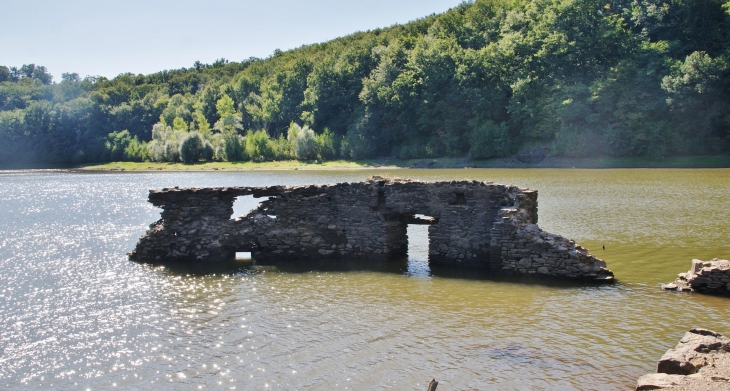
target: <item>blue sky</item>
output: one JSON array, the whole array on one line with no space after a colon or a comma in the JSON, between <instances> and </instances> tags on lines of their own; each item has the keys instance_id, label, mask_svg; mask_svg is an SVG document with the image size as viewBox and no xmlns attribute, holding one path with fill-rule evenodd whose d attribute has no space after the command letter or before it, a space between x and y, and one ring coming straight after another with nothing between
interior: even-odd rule
<instances>
[{"instance_id":1,"label":"blue sky","mask_svg":"<svg viewBox=\"0 0 730 391\"><path fill-rule=\"evenodd\" d=\"M99 75L111 78L123 72L151 73L166 69L189 67L197 60L208 63L222 57L235 62L250 57L267 57L276 49L286 50L306 44L321 42L352 33L406 22L435 13L441 13L459 4L461 0L298 0L235 1L229 0L201 1L179 0L175 1L131 0L121 2L77 0L61 1L24 0L4 3L0 15L0 65L15 66L30 63L46 66L57 82L63 72L76 72L82 76Z\"/></svg>"}]
</instances>

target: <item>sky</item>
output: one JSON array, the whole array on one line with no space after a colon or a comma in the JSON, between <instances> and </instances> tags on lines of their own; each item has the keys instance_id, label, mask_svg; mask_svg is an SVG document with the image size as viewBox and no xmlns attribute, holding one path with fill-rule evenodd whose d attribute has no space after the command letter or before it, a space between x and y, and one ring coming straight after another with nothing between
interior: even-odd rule
<instances>
[{"instance_id":1,"label":"sky","mask_svg":"<svg viewBox=\"0 0 730 391\"><path fill-rule=\"evenodd\" d=\"M266 58L277 49L286 50L309 44L322 42L357 32L404 23L435 13L440 13L460 4L461 0L261 0L159 1L155 0L95 1L84 0L50 1L33 0L7 1L0 8L0 64L9 67L32 63L45 66L59 83L62 73L77 73L81 76L96 75L112 78L121 73L149 74L163 70L190 67L197 60L208 64L220 58L237 61L253 57Z\"/></svg>"}]
</instances>

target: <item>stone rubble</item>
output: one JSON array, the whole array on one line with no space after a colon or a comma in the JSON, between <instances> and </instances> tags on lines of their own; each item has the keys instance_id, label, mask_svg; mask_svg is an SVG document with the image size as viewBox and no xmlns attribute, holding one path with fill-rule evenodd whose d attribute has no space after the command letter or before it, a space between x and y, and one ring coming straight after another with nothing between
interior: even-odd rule
<instances>
[{"instance_id":1,"label":"stone rubble","mask_svg":"<svg viewBox=\"0 0 730 391\"><path fill-rule=\"evenodd\" d=\"M661 358L657 366L657 373L644 375L638 379L636 390L674 390L699 391L730 390L730 338L725 337L713 331L698 328L688 331L674 349L667 351Z\"/></svg>"},{"instance_id":2,"label":"stone rubble","mask_svg":"<svg viewBox=\"0 0 730 391\"><path fill-rule=\"evenodd\" d=\"M192 261L211 262L233 259L236 252L251 252L256 262L338 258L377 260L407 256L408 240L406 232L408 224L429 224L429 263L434 265L482 267L498 273L604 280L613 280L613 274L602 261L571 240L541 230L537 225L537 192L512 186L476 181L457 181L429 183L374 177L365 182L328 185L296 186L199 188L150 190L149 202L163 209L160 220L152 224L130 255L133 260L152 263ZM235 198L248 195L258 198L268 197L258 208L237 219L231 219ZM431 218L416 218L417 213Z\"/></svg>"},{"instance_id":3,"label":"stone rubble","mask_svg":"<svg viewBox=\"0 0 730 391\"><path fill-rule=\"evenodd\" d=\"M680 273L677 279L672 283L662 285L662 288L666 290L695 291L704 293L725 294L730 294L730 261L716 258L708 262L696 259L693 259L691 269L686 273Z\"/></svg>"}]
</instances>

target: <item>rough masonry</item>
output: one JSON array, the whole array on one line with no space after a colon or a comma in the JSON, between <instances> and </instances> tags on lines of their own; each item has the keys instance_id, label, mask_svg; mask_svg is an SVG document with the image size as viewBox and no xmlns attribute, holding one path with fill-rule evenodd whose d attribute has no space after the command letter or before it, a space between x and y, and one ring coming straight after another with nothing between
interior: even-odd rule
<instances>
[{"instance_id":1,"label":"rough masonry","mask_svg":"<svg viewBox=\"0 0 730 391\"><path fill-rule=\"evenodd\" d=\"M716 258L708 262L697 259L692 260L692 264L691 268L688 272L679 274L677 279L672 283L662 285L662 288L666 290L695 291L704 293L725 294L730 294L730 261Z\"/></svg>"},{"instance_id":2,"label":"rough masonry","mask_svg":"<svg viewBox=\"0 0 730 391\"><path fill-rule=\"evenodd\" d=\"M233 259L236 252L251 252L257 262L278 261L285 262L327 258L344 259L383 260L406 257L408 247L407 224L429 224L429 261L430 265L482 267L500 273L608 280L614 278L605 263L571 240L541 230L537 225L537 192L489 182L459 181L429 183L373 177L366 182L303 186L192 188L170 188L149 191L149 202L163 209L160 220L152 224L130 255L131 259L143 262L162 263L190 261L211 262ZM232 219L234 200L248 194L256 198L267 197L258 208L241 217Z\"/></svg>"}]
</instances>

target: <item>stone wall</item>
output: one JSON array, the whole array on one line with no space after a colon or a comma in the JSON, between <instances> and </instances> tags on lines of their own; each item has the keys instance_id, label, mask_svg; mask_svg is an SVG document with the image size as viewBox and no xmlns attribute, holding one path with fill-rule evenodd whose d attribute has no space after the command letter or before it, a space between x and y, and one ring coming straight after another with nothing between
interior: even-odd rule
<instances>
[{"instance_id":1,"label":"stone wall","mask_svg":"<svg viewBox=\"0 0 730 391\"><path fill-rule=\"evenodd\" d=\"M696 259L693 260L691 268L688 272L679 274L677 279L673 283L661 285L664 290L694 291L708 293L730 294L730 261L716 258L708 262Z\"/></svg>"},{"instance_id":2,"label":"stone wall","mask_svg":"<svg viewBox=\"0 0 730 391\"><path fill-rule=\"evenodd\" d=\"M188 261L211 262L232 259L236 252L250 251L257 262L278 261L288 262L322 258L387 260L406 256L408 245L407 224L429 224L429 262L434 265L482 267L499 273L548 275L559 277L598 279L611 279L613 275L604 263L570 240L544 232L537 225L537 192L489 182L463 181L429 183L373 178L365 182L315 186L283 187L236 187L150 190L149 201L163 210L160 220L152 224L130 256L134 260L156 263ZM256 209L237 219L231 219L235 198L247 195L269 198Z\"/></svg>"}]
</instances>

